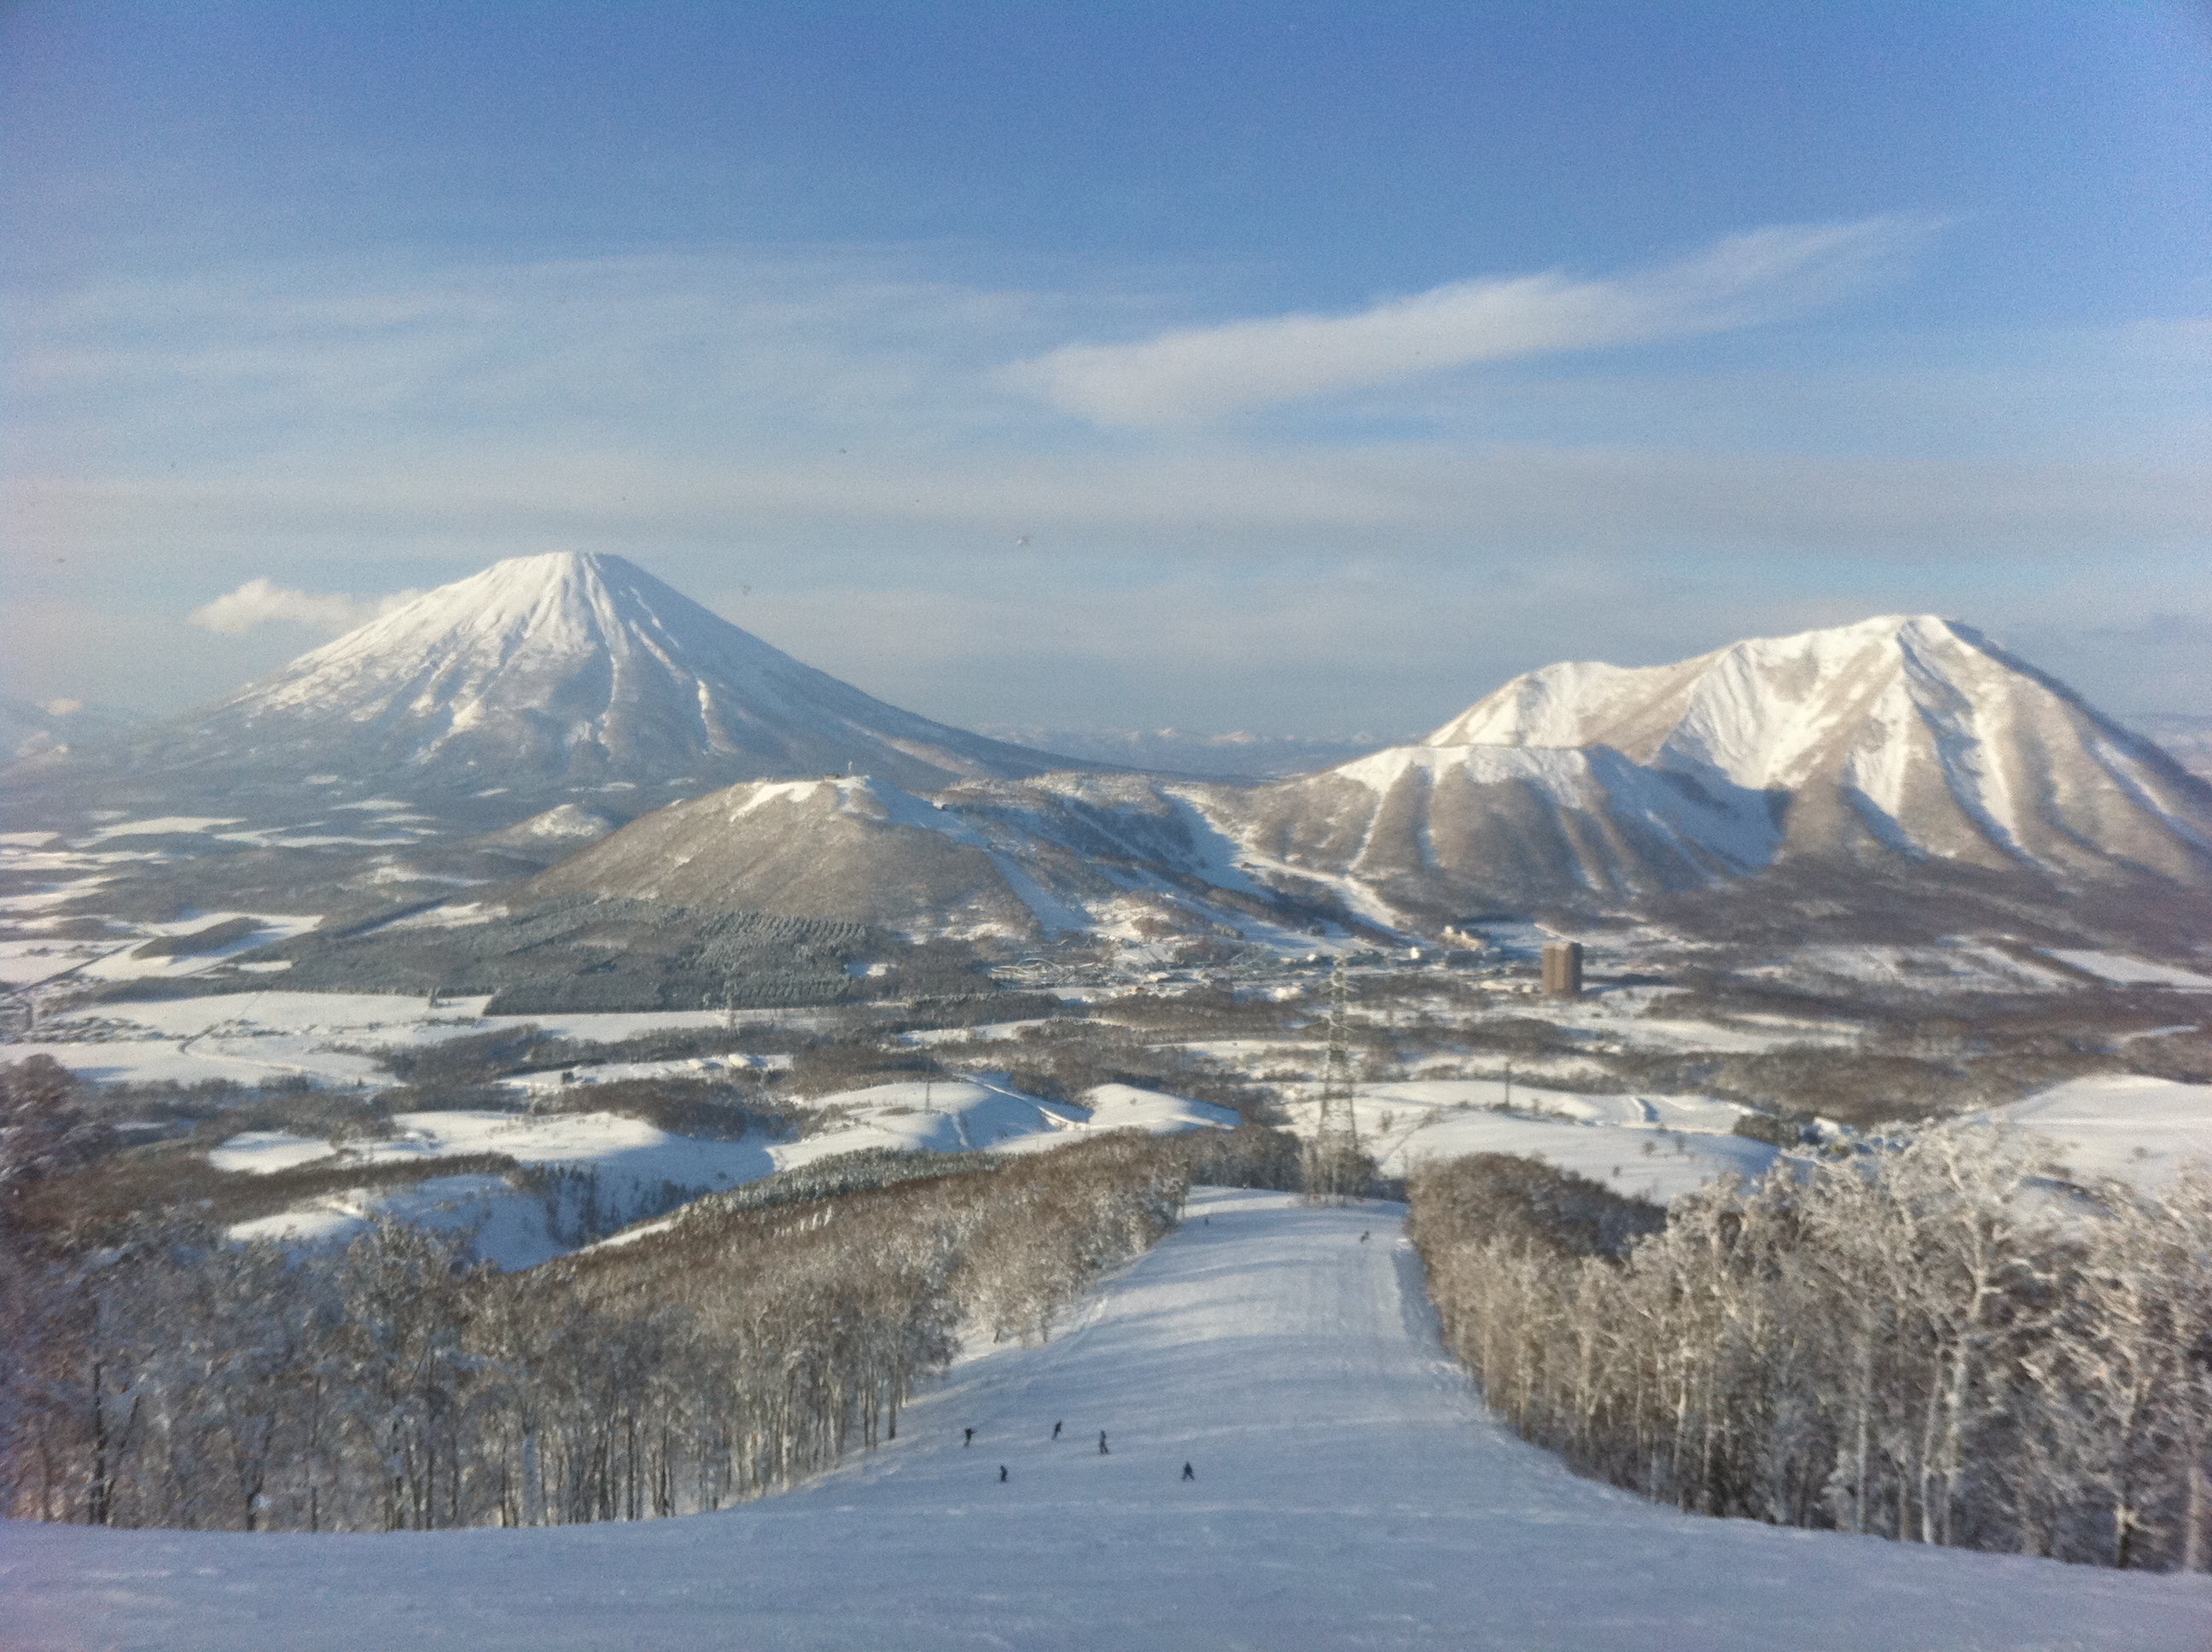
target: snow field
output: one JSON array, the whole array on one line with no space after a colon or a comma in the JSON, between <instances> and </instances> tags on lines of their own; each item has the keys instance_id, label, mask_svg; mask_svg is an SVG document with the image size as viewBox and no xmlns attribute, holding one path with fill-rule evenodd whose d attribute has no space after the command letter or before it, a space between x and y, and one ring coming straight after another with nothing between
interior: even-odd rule
<instances>
[{"instance_id":1,"label":"snow field","mask_svg":"<svg viewBox=\"0 0 2212 1652\"><path fill-rule=\"evenodd\" d=\"M234 1224L227 1235L239 1242L264 1240L300 1246L340 1247L363 1235L380 1218L467 1238L472 1255L505 1271L533 1267L570 1249L552 1234L542 1201L515 1191L500 1175L471 1174L431 1178L399 1187L350 1189L307 1201L272 1216Z\"/></svg>"},{"instance_id":2,"label":"snow field","mask_svg":"<svg viewBox=\"0 0 2212 1652\"><path fill-rule=\"evenodd\" d=\"M726 1141L673 1135L638 1120L604 1113L539 1116L459 1110L396 1114L397 1137L339 1148L326 1141L278 1133L244 1133L210 1153L215 1169L241 1174L263 1174L307 1164L368 1166L486 1153L502 1153L524 1164L572 1167L597 1173L599 1198L615 1212L632 1211L656 1199L665 1183L705 1193L763 1177L777 1169L770 1147L756 1140ZM471 1230L473 1254L506 1270L532 1266L573 1248L551 1231L544 1202L492 1174L433 1178L398 1187L356 1187L308 1200L278 1213L233 1225L227 1232L234 1241L270 1240L304 1245L341 1245L361 1235L380 1217L450 1231Z\"/></svg>"},{"instance_id":3,"label":"snow field","mask_svg":"<svg viewBox=\"0 0 2212 1652\"><path fill-rule=\"evenodd\" d=\"M587 1164L626 1181L656 1183L665 1180L696 1186L726 1185L770 1174L766 1149L748 1142L708 1139L672 1134L636 1119L604 1113L532 1115L473 1109L395 1114L396 1137L337 1148L328 1143L273 1133L250 1133L232 1138L209 1155L217 1169L260 1174L335 1156L346 1163L370 1165L487 1153L501 1153L524 1163Z\"/></svg>"},{"instance_id":4,"label":"snow field","mask_svg":"<svg viewBox=\"0 0 2212 1652\"><path fill-rule=\"evenodd\" d=\"M0 985L27 986L66 976L86 981L112 981L184 976L207 971L235 954L304 932L321 921L316 915L246 913L225 910L203 912L186 920L137 924L98 938L49 939L36 938L0 941ZM226 920L251 917L260 927L255 932L198 952L149 957L134 956L139 947L153 939L203 931Z\"/></svg>"},{"instance_id":5,"label":"snow field","mask_svg":"<svg viewBox=\"0 0 2212 1652\"><path fill-rule=\"evenodd\" d=\"M1995 1117L2049 1139L2058 1150L2066 1166L2078 1177L2110 1176L2150 1187L2170 1178L2187 1160L2212 1158L2212 1087L2137 1075L2086 1077L2063 1084L1995 1112Z\"/></svg>"},{"instance_id":6,"label":"snow field","mask_svg":"<svg viewBox=\"0 0 2212 1652\"><path fill-rule=\"evenodd\" d=\"M770 1148L777 1169L790 1169L835 1155L868 1149L949 1152L981 1150L1032 1151L1065 1145L1107 1130L1133 1128L1156 1134L1235 1127L1237 1116L1230 1109L1122 1084L1101 1085L1085 1094L1079 1104L1042 1100L1024 1095L993 1074L927 1081L901 1081L811 1099L808 1105L838 1113L842 1121L798 1142Z\"/></svg>"},{"instance_id":7,"label":"snow field","mask_svg":"<svg viewBox=\"0 0 2212 1652\"><path fill-rule=\"evenodd\" d=\"M1363 1143L1384 1176L1402 1176L1420 1163L1482 1152L1528 1156L1599 1182L1617 1193L1662 1205L1731 1172L1753 1181L1763 1176L1780 1155L1768 1144L1730 1133L1735 1120L1748 1109L1729 1102L1694 1096L1591 1095L1507 1085L1504 1080L1470 1079L1359 1085L1353 1094L1354 1119ZM1311 1134L1318 1103L1307 1099L1290 1105L1293 1129L1302 1136Z\"/></svg>"},{"instance_id":8,"label":"snow field","mask_svg":"<svg viewBox=\"0 0 2212 1652\"><path fill-rule=\"evenodd\" d=\"M638 1120L608 1113L521 1114L468 1109L394 1114L397 1136L339 1147L326 1140L277 1132L246 1132L230 1138L208 1155L214 1169L238 1174L263 1174L311 1164L338 1169L490 1153L504 1154L524 1164L562 1166L595 1172L603 1200L616 1211L637 1209L670 1183L703 1195L841 1154L869 1149L930 1152L1046 1151L1117 1128L1157 1134L1235 1127L1232 1110L1118 1084L1094 1088L1079 1105L1039 1101L989 1078L889 1084L818 1098L813 1104L839 1116L828 1129L795 1142L710 1139L672 1134ZM506 1269L532 1266L571 1248L550 1230L543 1201L492 1175L436 1178L402 1187L355 1187L305 1200L282 1212L233 1225L228 1236L316 1245L346 1243L382 1216L447 1230L477 1230L474 1254Z\"/></svg>"},{"instance_id":9,"label":"snow field","mask_svg":"<svg viewBox=\"0 0 2212 1652\"><path fill-rule=\"evenodd\" d=\"M0 1525L0 1601L20 1651L193 1652L246 1645L349 1652L402 1643L552 1652L609 1648L1020 1649L1619 1649L1620 1652L2024 1652L2202 1648L2212 1619L2212 1579L2125 1573L1683 1515L1583 1479L1490 1422L1437 1339L1395 1206L1311 1211L1286 1195L1198 1189L1182 1230L1110 1283L1060 1338L974 1359L905 1413L897 1442L794 1493L712 1515L628 1525L319 1538Z\"/></svg>"},{"instance_id":10,"label":"snow field","mask_svg":"<svg viewBox=\"0 0 2212 1652\"><path fill-rule=\"evenodd\" d=\"M2189 990L2212 990L2212 976L2176 966L2155 963L2103 951L2048 949L2049 957L2116 985L2159 985Z\"/></svg>"},{"instance_id":11,"label":"snow field","mask_svg":"<svg viewBox=\"0 0 2212 1652\"><path fill-rule=\"evenodd\" d=\"M500 1080L501 1087L521 1096L537 1097L558 1093L573 1086L645 1079L728 1079L789 1069L792 1059L788 1054L733 1054L642 1061L585 1064L554 1071L534 1072Z\"/></svg>"},{"instance_id":12,"label":"snow field","mask_svg":"<svg viewBox=\"0 0 2212 1652\"><path fill-rule=\"evenodd\" d=\"M719 1010L483 1017L487 997L447 999L434 1008L418 996L271 991L173 999L102 1003L85 1016L56 1018L42 1041L9 1047L9 1060L44 1053L94 1083L198 1082L216 1078L251 1084L281 1076L300 1076L323 1085L390 1084L390 1076L368 1051L427 1044L457 1036L533 1023L555 1036L613 1043L662 1029L720 1027L728 1018ZM741 1018L779 1019L788 1025L799 1018L790 1011L740 1011Z\"/></svg>"}]
</instances>

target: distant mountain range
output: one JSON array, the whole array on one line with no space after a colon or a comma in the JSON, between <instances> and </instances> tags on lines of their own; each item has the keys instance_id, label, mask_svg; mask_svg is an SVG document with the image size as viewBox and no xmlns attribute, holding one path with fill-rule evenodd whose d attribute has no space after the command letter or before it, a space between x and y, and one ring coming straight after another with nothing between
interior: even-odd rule
<instances>
[{"instance_id":1,"label":"distant mountain range","mask_svg":"<svg viewBox=\"0 0 2212 1652\"><path fill-rule=\"evenodd\" d=\"M1964 910L2027 922L2138 912L2172 924L2212 910L2212 787L2165 751L1963 625L1899 616L1790 637L1747 641L1671 666L1559 664L1513 679L1417 744L1356 752L1174 735L1093 737L1082 760L956 729L888 705L787 656L613 556L560 555L515 559L417 599L199 711L82 747L59 741L6 773L16 817L56 787L168 810L373 794L407 799L486 853L550 866L518 899L596 894L871 924L916 935L1200 934L1267 938L1331 924L1424 934L1475 912L1668 914L1669 922L1762 900L1778 914L1846 912L1875 899L1939 926ZM1190 778L1280 762L1313 770L1261 780ZM380 865L374 883L410 888L404 866ZM1207 763L1243 744L1269 756ZM1127 767L1104 773L1099 739Z\"/></svg>"},{"instance_id":2,"label":"distant mountain range","mask_svg":"<svg viewBox=\"0 0 2212 1652\"><path fill-rule=\"evenodd\" d=\"M1679 911L1686 897L1787 887L1789 909L1841 910L1875 885L1920 901L1930 923L1959 920L1948 896L1990 912L2212 892L2212 787L2058 684L1966 629L1929 617L1892 617L1788 638L1747 641L1676 665L1639 670L1564 664L1515 679L1417 744L1386 749L1319 773L1254 786L1068 776L951 786L927 800L876 781L744 786L640 820L538 879L550 893L650 894L682 903L834 916L917 932L1024 935L1152 925L1255 937L1316 919L1426 933L1470 913Z\"/></svg>"},{"instance_id":3,"label":"distant mountain range","mask_svg":"<svg viewBox=\"0 0 2212 1652\"><path fill-rule=\"evenodd\" d=\"M86 745L113 740L146 720L109 708L88 706L76 700L63 699L33 701L0 699L0 765L66 752Z\"/></svg>"}]
</instances>

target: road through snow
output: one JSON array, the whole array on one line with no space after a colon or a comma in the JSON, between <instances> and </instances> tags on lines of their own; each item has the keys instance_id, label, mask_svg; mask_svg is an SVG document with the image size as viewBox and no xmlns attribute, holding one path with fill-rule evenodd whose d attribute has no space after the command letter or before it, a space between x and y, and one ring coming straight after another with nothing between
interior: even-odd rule
<instances>
[{"instance_id":1,"label":"road through snow","mask_svg":"<svg viewBox=\"0 0 2212 1652\"><path fill-rule=\"evenodd\" d=\"M556 1529L315 1538L0 1526L0 1641L15 1652L48 1649L506 1649L868 1648L870 1652L981 1648L1400 1648L1807 1649L2202 1649L2212 1641L2212 1578L2150 1576L1682 1516L1574 1476L1490 1423L1437 1344L1395 1205L1308 1211L1285 1195L1200 1190L1182 1229L1106 1288L1079 1321L1042 1349L1004 1349L970 1362L905 1416L900 1442L798 1492L711 1516Z\"/></svg>"}]
</instances>

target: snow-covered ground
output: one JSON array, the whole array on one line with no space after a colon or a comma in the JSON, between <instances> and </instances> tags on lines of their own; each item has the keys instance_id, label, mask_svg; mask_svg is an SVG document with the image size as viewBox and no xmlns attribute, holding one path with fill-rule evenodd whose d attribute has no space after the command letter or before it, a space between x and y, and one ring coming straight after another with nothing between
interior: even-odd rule
<instances>
[{"instance_id":1,"label":"snow-covered ground","mask_svg":"<svg viewBox=\"0 0 2212 1652\"><path fill-rule=\"evenodd\" d=\"M1526 1155L1602 1183L1616 1192L1665 1204L1729 1172L1756 1181L1774 1163L1778 1151L1765 1143L1731 1133L1735 1120L1747 1110L1734 1103L1698 1096L1580 1094L1486 1079L1454 1079L1358 1085L1354 1095L1354 1118L1363 1144L1385 1176L1401 1176L1421 1162L1485 1152ZM1304 1136L1312 1130L1317 1102L1308 1098L1289 1107L1293 1129Z\"/></svg>"},{"instance_id":2,"label":"snow-covered ground","mask_svg":"<svg viewBox=\"0 0 2212 1652\"><path fill-rule=\"evenodd\" d=\"M273 1240L305 1247L343 1245L363 1234L379 1218L465 1237L472 1256L504 1270L536 1266L573 1248L555 1236L544 1202L519 1191L501 1175L474 1173L434 1177L394 1187L349 1189L305 1201L277 1214L235 1224L227 1231L234 1241Z\"/></svg>"},{"instance_id":3,"label":"snow-covered ground","mask_svg":"<svg viewBox=\"0 0 2212 1652\"><path fill-rule=\"evenodd\" d=\"M652 1060L586 1064L562 1069L534 1072L501 1080L501 1087L523 1096L543 1096L578 1085L645 1079L725 1080L788 1069L792 1062L789 1054L729 1054Z\"/></svg>"},{"instance_id":4,"label":"snow-covered ground","mask_svg":"<svg viewBox=\"0 0 2212 1652\"><path fill-rule=\"evenodd\" d=\"M2111 983L2120 985L2160 985L2190 990L2212 990L2212 976L2173 965L2153 963L2105 951L2048 949L2048 956Z\"/></svg>"},{"instance_id":5,"label":"snow-covered ground","mask_svg":"<svg viewBox=\"0 0 2212 1652\"><path fill-rule=\"evenodd\" d=\"M241 1174L266 1173L313 1163L337 1169L489 1153L504 1154L524 1164L570 1167L596 1173L599 1205L620 1220L628 1212L666 1208L659 1196L665 1183L702 1194L761 1178L778 1169L771 1145L756 1139L731 1141L675 1135L635 1119L603 1113L532 1115L469 1110L397 1114L395 1137L338 1147L327 1141L282 1133L243 1133L209 1154L215 1169ZM346 1243L380 1217L437 1229L472 1231L476 1255L508 1270L535 1266L571 1248L555 1234L544 1201L492 1174L438 1177L400 1187L349 1188L307 1200L276 1213L236 1224L228 1230L234 1240L270 1239L309 1245Z\"/></svg>"},{"instance_id":6,"label":"snow-covered ground","mask_svg":"<svg viewBox=\"0 0 2212 1652\"><path fill-rule=\"evenodd\" d=\"M320 922L316 915L206 911L183 920L125 926L98 938L51 938L36 934L36 921L21 926L35 932L28 938L0 941L0 986L21 987L67 979L105 981L188 975L210 970L237 953L301 934ZM141 949L156 940L203 932L231 920L251 920L253 930L210 945L205 950L143 956Z\"/></svg>"},{"instance_id":7,"label":"snow-covered ground","mask_svg":"<svg viewBox=\"0 0 2212 1652\"><path fill-rule=\"evenodd\" d=\"M2057 1145L2068 1169L2080 1177L2114 1176L2148 1186L2164 1181L2189 1159L2212 1159L2212 1085L2189 1084L2138 1074L2087 1077L2064 1083L1998 1110L1996 1116L2049 1139Z\"/></svg>"},{"instance_id":8,"label":"snow-covered ground","mask_svg":"<svg viewBox=\"0 0 2212 1652\"><path fill-rule=\"evenodd\" d=\"M344 1163L380 1164L485 1153L503 1154L526 1164L590 1164L605 1174L635 1182L672 1181L701 1187L750 1180L769 1173L766 1148L750 1142L699 1139L670 1134L637 1119L605 1113L520 1114L480 1109L401 1113L393 1116L394 1137L353 1144L342 1151ZM340 1156L341 1149L295 1136L252 1133L232 1138L209 1156L216 1169L252 1173L270 1171Z\"/></svg>"},{"instance_id":9,"label":"snow-covered ground","mask_svg":"<svg viewBox=\"0 0 2212 1652\"><path fill-rule=\"evenodd\" d=\"M672 1521L512 1531L313 1538L0 1525L0 1619L16 1652L196 1652L249 1646L327 1652L418 1645L555 1652L606 1648L973 1649L1618 1649L1621 1652L2037 1652L2043 1649L2202 1649L2212 1628L2212 1579L2125 1573L1682 1515L1581 1479L1489 1422L1437 1341L1395 1206L1310 1211L1285 1195L1201 1190L1182 1230L1130 1268L1052 1344L975 1358L904 1415L898 1442L793 1494L714 1515Z\"/></svg>"},{"instance_id":10,"label":"snow-covered ground","mask_svg":"<svg viewBox=\"0 0 2212 1652\"><path fill-rule=\"evenodd\" d=\"M344 1145L288 1133L246 1132L230 1138L208 1155L214 1169L247 1175L313 1165L339 1169L498 1152L526 1165L567 1167L596 1173L602 1205L616 1213L647 1209L667 1186L705 1194L841 1154L875 1148L931 1152L1045 1151L1116 1128L1158 1134L1235 1127L1232 1110L1121 1084L1096 1087L1077 1104L1039 1101L988 1076L980 1078L895 1083L825 1096L812 1103L836 1115L830 1127L796 1142L774 1142L755 1135L735 1142L672 1134L639 1120L608 1113L514 1114L472 1109L396 1114L395 1137ZM569 1248L551 1231L544 1200L492 1175L465 1175L399 1187L344 1188L231 1227L229 1236L317 1245L349 1242L380 1217L450 1230L473 1230L473 1253L507 1269L532 1266Z\"/></svg>"},{"instance_id":11,"label":"snow-covered ground","mask_svg":"<svg viewBox=\"0 0 2212 1652\"><path fill-rule=\"evenodd\" d=\"M997 1145L1000 1151L1030 1151L1063 1145L1070 1139L1114 1130L1139 1130L1150 1134L1176 1134L1205 1128L1231 1129L1241 1121L1232 1109L1170 1094L1121 1084L1108 1084L1082 1092L1079 1104L1089 1115L1073 1127L1064 1126L1043 1134L1003 1141Z\"/></svg>"},{"instance_id":12,"label":"snow-covered ground","mask_svg":"<svg viewBox=\"0 0 2212 1652\"><path fill-rule=\"evenodd\" d=\"M1107 1130L1134 1128L1158 1135L1206 1127L1231 1128L1238 1121L1233 1111L1166 1094L1121 1084L1097 1086L1073 1104L1026 1096L994 1075L896 1082L812 1099L809 1104L837 1114L839 1122L798 1142L771 1148L777 1169L792 1169L838 1154L872 1149L945 1152L981 1150L1029 1151L1067 1144Z\"/></svg>"},{"instance_id":13,"label":"snow-covered ground","mask_svg":"<svg viewBox=\"0 0 2212 1652\"><path fill-rule=\"evenodd\" d=\"M1972 937L1955 937L1938 944L1823 944L1794 949L1771 965L1747 971L1750 975L1791 981L1837 982L1927 990L2008 992L2057 990L2080 986L2079 977L2036 963L2023 957Z\"/></svg>"},{"instance_id":14,"label":"snow-covered ground","mask_svg":"<svg viewBox=\"0 0 2212 1652\"><path fill-rule=\"evenodd\" d=\"M422 997L274 991L159 1000L106 1002L46 1024L43 1040L7 1046L7 1060L44 1053L94 1082L196 1082L216 1078L248 1084L295 1075L324 1084L389 1084L392 1077L368 1051L422 1046L465 1035L534 1023L553 1036L616 1043L662 1029L720 1027L729 1018L723 1011L700 1011L483 1017L486 997L447 999L434 1007ZM743 1017L797 1022L803 1011L739 1011Z\"/></svg>"}]
</instances>

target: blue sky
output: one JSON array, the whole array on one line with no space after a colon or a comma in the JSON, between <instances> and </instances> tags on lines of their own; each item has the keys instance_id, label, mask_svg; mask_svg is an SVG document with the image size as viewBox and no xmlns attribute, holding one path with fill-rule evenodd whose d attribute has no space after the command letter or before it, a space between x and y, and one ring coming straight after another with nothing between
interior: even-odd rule
<instances>
[{"instance_id":1,"label":"blue sky","mask_svg":"<svg viewBox=\"0 0 2212 1652\"><path fill-rule=\"evenodd\" d=\"M788 650L897 701L955 720L1322 733L1426 730L1516 671L1565 656L1643 663L1874 612L1933 610L1976 623L2119 711L2212 711L2212 27L2199 8L2146 5L74 5L25 0L0 9L0 319L7 370L0 693L175 708L269 667L399 592L547 548L619 550ZM256 580L213 630L190 616Z\"/></svg>"}]
</instances>

